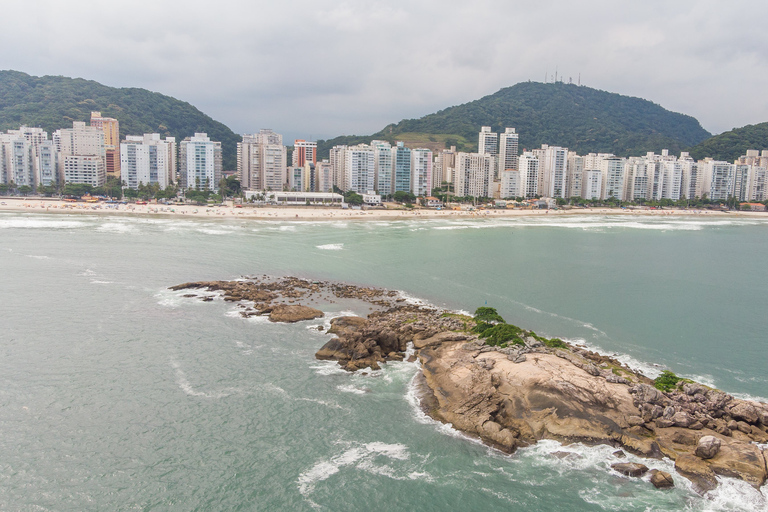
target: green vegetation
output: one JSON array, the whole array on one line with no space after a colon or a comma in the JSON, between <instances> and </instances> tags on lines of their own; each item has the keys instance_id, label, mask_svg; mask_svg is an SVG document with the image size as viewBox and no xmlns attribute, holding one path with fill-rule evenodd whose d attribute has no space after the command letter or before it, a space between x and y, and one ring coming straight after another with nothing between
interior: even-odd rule
<instances>
[{"instance_id":1,"label":"green vegetation","mask_svg":"<svg viewBox=\"0 0 768 512\"><path fill-rule=\"evenodd\" d=\"M561 340L557 338L550 339L539 336L532 331L527 331L511 324L507 324L494 308L488 307L481 307L476 310L473 318L475 325L470 331L479 335L480 339L484 339L487 345L503 347L507 347L513 345L525 345L525 337L532 337L551 348L568 348L567 344Z\"/></svg>"},{"instance_id":2,"label":"green vegetation","mask_svg":"<svg viewBox=\"0 0 768 512\"><path fill-rule=\"evenodd\" d=\"M746 154L746 150L753 149L759 150L768 149L768 122L754 125L749 125L716 135L693 147L689 151L692 157L696 159L702 159L706 157L731 162Z\"/></svg>"},{"instance_id":3,"label":"green vegetation","mask_svg":"<svg viewBox=\"0 0 768 512\"><path fill-rule=\"evenodd\" d=\"M671 371L664 370L661 375L654 380L654 387L664 392L670 391L676 388L679 382L688 383L694 382L692 380L680 378Z\"/></svg>"},{"instance_id":4,"label":"green vegetation","mask_svg":"<svg viewBox=\"0 0 768 512\"><path fill-rule=\"evenodd\" d=\"M175 136L178 142L196 132L206 132L211 139L222 143L224 169L234 169L236 165L236 144L241 141L240 137L223 124L215 121L190 104L165 95L137 88L112 88L93 81L57 76L34 77L18 71L0 71L0 130L17 129L22 125L41 127L50 133L61 128L71 128L73 121L90 122L90 111L101 111L102 115L116 118L120 123L121 139L128 135L140 135L144 133L158 133L164 136Z\"/></svg>"},{"instance_id":5,"label":"green vegetation","mask_svg":"<svg viewBox=\"0 0 768 512\"><path fill-rule=\"evenodd\" d=\"M496 346L524 345L523 332L519 327L509 324L501 323L482 331L481 338L485 339L486 344Z\"/></svg>"},{"instance_id":6,"label":"green vegetation","mask_svg":"<svg viewBox=\"0 0 768 512\"><path fill-rule=\"evenodd\" d=\"M669 111L649 101L565 83L546 84L533 82L524 82L501 90L496 93L462 105L451 107L418 119L403 120L369 136L346 136L318 142L318 153L325 158L330 148L337 144L356 144L374 139L393 141L408 139L418 142L432 138L446 146L456 145L458 150L475 151L481 125L490 126L496 131L502 131L506 127L515 127L519 135L519 148L539 148L543 143L564 146L581 154L592 152L610 152L619 156L640 155L665 148L675 153L700 143L712 136L693 117Z\"/></svg>"},{"instance_id":7,"label":"green vegetation","mask_svg":"<svg viewBox=\"0 0 768 512\"><path fill-rule=\"evenodd\" d=\"M504 319L500 316L494 308L486 307L480 307L475 310L474 319L477 321L491 323L505 323Z\"/></svg>"}]
</instances>

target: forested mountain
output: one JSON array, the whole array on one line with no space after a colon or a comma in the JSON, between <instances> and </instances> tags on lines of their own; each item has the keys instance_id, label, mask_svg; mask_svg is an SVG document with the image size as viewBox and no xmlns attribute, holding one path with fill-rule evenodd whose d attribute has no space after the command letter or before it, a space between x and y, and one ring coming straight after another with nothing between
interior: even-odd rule
<instances>
[{"instance_id":1,"label":"forested mountain","mask_svg":"<svg viewBox=\"0 0 768 512\"><path fill-rule=\"evenodd\" d=\"M520 150L537 148L544 144L563 146L583 154L591 152L608 152L621 156L638 155L667 148L674 154L712 137L693 117L669 111L649 101L571 84L524 82L501 90L496 93L462 105L451 107L418 119L408 119L388 126L367 138L397 139L399 134L424 134L440 135L447 144L458 141L459 150L475 151L480 126L491 126L495 132L503 131L505 127L515 127L519 135ZM319 153L323 156L332 145L360 138L340 137L319 143ZM462 148L461 138L466 141Z\"/></svg>"},{"instance_id":2,"label":"forested mountain","mask_svg":"<svg viewBox=\"0 0 768 512\"><path fill-rule=\"evenodd\" d=\"M41 127L50 133L61 128L71 128L73 121L90 121L90 111L101 111L102 115L116 118L120 123L121 139L128 135L140 135L146 133L159 133L163 136L175 136L178 142L196 132L206 132L211 139L222 143L224 169L234 169L236 165L236 144L242 139L225 125L212 119L190 104L165 95L138 88L112 88L93 81L57 76L34 77L18 71L0 71L0 130L17 129L22 125Z\"/></svg>"},{"instance_id":3,"label":"forested mountain","mask_svg":"<svg viewBox=\"0 0 768 512\"><path fill-rule=\"evenodd\" d=\"M753 125L749 125L719 134L697 145L690 149L690 155L696 159L709 158L731 162L746 154L747 149L754 149L759 150L768 149L768 122Z\"/></svg>"}]
</instances>

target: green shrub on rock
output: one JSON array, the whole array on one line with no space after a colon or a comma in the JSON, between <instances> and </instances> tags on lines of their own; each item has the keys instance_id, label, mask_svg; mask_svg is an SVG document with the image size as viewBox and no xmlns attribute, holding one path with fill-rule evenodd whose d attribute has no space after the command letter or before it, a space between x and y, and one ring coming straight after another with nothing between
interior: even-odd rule
<instances>
[{"instance_id":1,"label":"green shrub on rock","mask_svg":"<svg viewBox=\"0 0 768 512\"><path fill-rule=\"evenodd\" d=\"M521 335L522 334L522 330L516 326L508 324L498 324L483 331L480 337L486 340L486 344L494 346L521 345L525 345Z\"/></svg>"},{"instance_id":2,"label":"green shrub on rock","mask_svg":"<svg viewBox=\"0 0 768 512\"><path fill-rule=\"evenodd\" d=\"M495 308L485 307L479 307L475 312L474 318L476 322L495 323L505 323L504 319L498 314Z\"/></svg>"},{"instance_id":3,"label":"green shrub on rock","mask_svg":"<svg viewBox=\"0 0 768 512\"><path fill-rule=\"evenodd\" d=\"M664 370L661 375L654 380L654 386L661 391L666 392L670 391L676 388L678 382L683 380L672 372L667 370Z\"/></svg>"}]
</instances>

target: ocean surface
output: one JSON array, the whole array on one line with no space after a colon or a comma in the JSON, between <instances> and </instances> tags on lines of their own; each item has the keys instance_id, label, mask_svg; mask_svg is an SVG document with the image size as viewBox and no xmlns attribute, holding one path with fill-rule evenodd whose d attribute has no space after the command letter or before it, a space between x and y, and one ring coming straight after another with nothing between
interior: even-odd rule
<instances>
[{"instance_id":1,"label":"ocean surface","mask_svg":"<svg viewBox=\"0 0 768 512\"><path fill-rule=\"evenodd\" d=\"M235 305L219 300L205 303L168 290L169 286L195 280L233 279L248 275L295 276L396 289L405 297L456 310L474 311L478 306L494 306L507 321L544 334L582 342L653 376L665 368L743 398L768 396L766 281L768 265L768 219L685 217L579 217L375 222L290 222L29 214L0 214L0 510L48 511L133 510L439 511L768 510L768 492L725 477L717 491L699 498L668 461L647 461L648 466L673 472L677 488L659 492L646 479L628 479L610 470L613 448L543 442L508 457L422 415L412 384L418 363L388 363L380 372L349 374L312 356L329 336L310 328L341 314L367 314L359 304L327 303L325 320L288 325L238 317Z\"/></svg>"}]
</instances>

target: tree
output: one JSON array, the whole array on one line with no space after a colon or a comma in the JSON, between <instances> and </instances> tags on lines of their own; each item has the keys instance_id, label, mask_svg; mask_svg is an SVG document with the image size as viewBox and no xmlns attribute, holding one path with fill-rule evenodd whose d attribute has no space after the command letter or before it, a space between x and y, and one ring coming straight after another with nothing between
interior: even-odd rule
<instances>
[{"instance_id":1,"label":"tree","mask_svg":"<svg viewBox=\"0 0 768 512\"><path fill-rule=\"evenodd\" d=\"M23 185L19 187L18 188L18 192L24 196L27 196L31 191L32 193L32 187L31 187L27 185Z\"/></svg>"}]
</instances>

